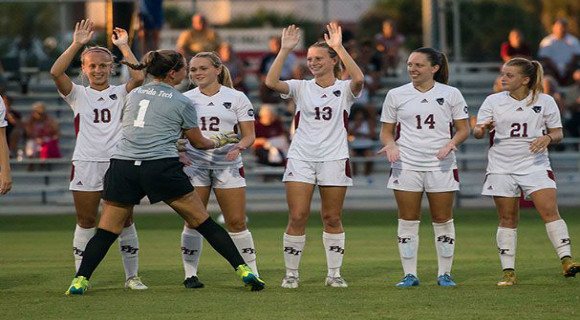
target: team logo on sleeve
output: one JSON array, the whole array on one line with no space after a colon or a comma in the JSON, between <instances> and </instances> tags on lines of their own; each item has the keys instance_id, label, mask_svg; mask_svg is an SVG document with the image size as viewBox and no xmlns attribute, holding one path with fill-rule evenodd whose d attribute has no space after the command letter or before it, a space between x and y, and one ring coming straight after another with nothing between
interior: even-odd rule
<instances>
[{"instance_id":1,"label":"team logo on sleeve","mask_svg":"<svg viewBox=\"0 0 580 320\"><path fill-rule=\"evenodd\" d=\"M464 113L468 114L468 106L464 106L463 110L464 112Z\"/></svg>"},{"instance_id":2,"label":"team logo on sleeve","mask_svg":"<svg viewBox=\"0 0 580 320\"><path fill-rule=\"evenodd\" d=\"M439 105L443 105L444 103L444 98L437 98L436 100Z\"/></svg>"},{"instance_id":3,"label":"team logo on sleeve","mask_svg":"<svg viewBox=\"0 0 580 320\"><path fill-rule=\"evenodd\" d=\"M336 97L340 97L341 93L341 91L340 90L337 90L333 91L333 93Z\"/></svg>"},{"instance_id":4,"label":"team logo on sleeve","mask_svg":"<svg viewBox=\"0 0 580 320\"><path fill-rule=\"evenodd\" d=\"M540 113L540 112L542 108L541 106L533 106L532 109L535 113Z\"/></svg>"},{"instance_id":5,"label":"team logo on sleeve","mask_svg":"<svg viewBox=\"0 0 580 320\"><path fill-rule=\"evenodd\" d=\"M249 116L253 117L254 115L254 110L253 109L249 109L248 112L248 116Z\"/></svg>"},{"instance_id":6,"label":"team logo on sleeve","mask_svg":"<svg viewBox=\"0 0 580 320\"><path fill-rule=\"evenodd\" d=\"M108 96L113 100L116 100L117 99L117 95L116 94L112 94Z\"/></svg>"},{"instance_id":7,"label":"team logo on sleeve","mask_svg":"<svg viewBox=\"0 0 580 320\"><path fill-rule=\"evenodd\" d=\"M226 109L230 109L232 105L232 103L230 102L224 102L223 105Z\"/></svg>"}]
</instances>

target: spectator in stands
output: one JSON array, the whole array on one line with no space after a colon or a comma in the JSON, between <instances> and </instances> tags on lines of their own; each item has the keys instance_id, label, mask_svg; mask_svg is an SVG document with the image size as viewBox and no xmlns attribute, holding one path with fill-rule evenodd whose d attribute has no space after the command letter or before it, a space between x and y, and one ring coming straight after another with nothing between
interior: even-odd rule
<instances>
[{"instance_id":1,"label":"spectator in stands","mask_svg":"<svg viewBox=\"0 0 580 320\"><path fill-rule=\"evenodd\" d=\"M500 50L500 55L504 63L515 57L522 57L527 59L531 58L531 51L529 47L525 41L523 35L520 30L516 29L511 29L508 36L508 41L502 42Z\"/></svg>"},{"instance_id":2,"label":"spectator in stands","mask_svg":"<svg viewBox=\"0 0 580 320\"><path fill-rule=\"evenodd\" d=\"M281 101L280 95L269 88L265 85L266 77L273 63L281 48L281 38L273 36L269 40L269 53L264 56L261 60L259 69L260 79L261 81L259 90L260 98L263 103L277 103ZM288 80L292 78L297 61L296 55L292 52L290 52L282 67L280 78L282 80Z\"/></svg>"},{"instance_id":3,"label":"spectator in stands","mask_svg":"<svg viewBox=\"0 0 580 320\"><path fill-rule=\"evenodd\" d=\"M216 51L222 42L216 30L208 26L206 18L200 14L196 14L192 16L192 28L181 33L177 41L177 49L186 59L188 62L197 52L211 52Z\"/></svg>"},{"instance_id":4,"label":"spectator in stands","mask_svg":"<svg viewBox=\"0 0 580 320\"><path fill-rule=\"evenodd\" d=\"M129 92L142 84L144 80L143 72L131 69L129 82L116 86L108 83L113 67L113 54L105 47L85 47L93 37L93 23L89 20L82 20L75 25L72 43L57 60L50 71L59 93L70 106L74 114L77 131L75 147L72 158L73 167L69 189L72 191L77 218L73 241L73 250L76 270L80 266L87 243L96 233L98 211L102 193L105 173L109 167L111 155L121 137L121 115L125 98ZM119 239L119 246L126 277L125 286L129 289L147 289L138 276L138 262L139 242L132 214L126 220ZM112 35L112 42L121 52L125 60L132 63L138 63L130 49L128 33L124 29L115 28L116 37ZM81 56L82 72L90 84L86 87L73 83L65 72L77 54L84 47Z\"/></svg>"},{"instance_id":5,"label":"spectator in stands","mask_svg":"<svg viewBox=\"0 0 580 320\"><path fill-rule=\"evenodd\" d=\"M10 156L13 158L17 156L19 152L20 145L20 141L24 134L24 130L22 120L22 114L11 107L13 99L7 95L2 96L4 104L6 108L6 119L8 123L6 130L6 137L8 140L8 144L10 152Z\"/></svg>"},{"instance_id":6,"label":"spectator in stands","mask_svg":"<svg viewBox=\"0 0 580 320\"><path fill-rule=\"evenodd\" d=\"M62 156L61 155L58 143L59 142L60 130L58 122L55 118L47 114L45 104L42 102L35 102L32 107L32 112L24 125L27 140L26 145L26 156L29 158L38 158L42 159L59 158Z\"/></svg>"},{"instance_id":7,"label":"spectator in stands","mask_svg":"<svg viewBox=\"0 0 580 320\"><path fill-rule=\"evenodd\" d=\"M140 0L139 3L140 30L141 50L141 55L149 51L150 51L159 49L161 32L164 22L163 0Z\"/></svg>"},{"instance_id":8,"label":"spectator in stands","mask_svg":"<svg viewBox=\"0 0 580 320\"><path fill-rule=\"evenodd\" d=\"M374 149L374 141L376 137L375 127L371 126L370 115L367 108L353 105L353 106L349 123L349 138L351 154L354 157L364 157L373 158L375 154ZM367 183L372 184L373 182L370 176L372 172L374 162L371 158L369 161L364 162L364 175ZM352 163L353 173L355 176L361 172L359 172L357 162Z\"/></svg>"},{"instance_id":9,"label":"spectator in stands","mask_svg":"<svg viewBox=\"0 0 580 320\"><path fill-rule=\"evenodd\" d=\"M235 52L230 44L223 42L218 48L217 52L223 63L223 65L227 67L230 72L231 80L232 78L233 88L239 91L246 93L247 89L244 82L245 78L245 69L244 62L240 58Z\"/></svg>"},{"instance_id":10,"label":"spectator in stands","mask_svg":"<svg viewBox=\"0 0 580 320\"><path fill-rule=\"evenodd\" d=\"M9 149L6 140L6 130L5 128L8 124L5 119L6 113L6 109L4 105L3 99L0 99L0 194L3 195L10 191L12 184L11 170L9 160Z\"/></svg>"},{"instance_id":11,"label":"spectator in stands","mask_svg":"<svg viewBox=\"0 0 580 320\"><path fill-rule=\"evenodd\" d=\"M281 166L285 165L289 147L288 134L283 124L274 107L269 104L263 104L259 111L257 120L255 124L256 138L253 145L255 154L259 163L272 166Z\"/></svg>"},{"instance_id":12,"label":"spectator in stands","mask_svg":"<svg viewBox=\"0 0 580 320\"><path fill-rule=\"evenodd\" d=\"M455 230L453 216L453 203L456 191L460 189L455 152L458 146L468 138L469 132L467 104L459 90L447 85L449 68L447 57L443 53L431 48L418 48L411 53L407 62L407 68L411 83L390 90L385 98L381 118L381 140L384 146L378 153L385 153L391 165L391 173L386 186L394 191L399 213L398 228L399 250L405 278L395 285L399 287L411 287L420 285L417 276L417 261L422 195L427 194L435 237L435 245L438 258L438 274L437 281L439 286L456 287L451 275L455 242ZM452 125L455 133L450 134Z\"/></svg>"},{"instance_id":13,"label":"spectator in stands","mask_svg":"<svg viewBox=\"0 0 580 320\"><path fill-rule=\"evenodd\" d=\"M557 143L563 139L561 117L557 106L553 98L542 93L542 79L543 71L540 62L519 58L515 58L504 64L501 74L501 80L506 91L494 94L486 98L478 112L477 123L473 131L474 138L480 139L493 130L493 144L489 150L486 176L481 195L492 196L496 206L500 220L496 238L503 275L497 286L512 286L516 284L515 264L520 193L530 197L543 221L550 240L561 262L564 277L573 277L580 272L580 264L572 262L571 243L566 223L559 215L557 203L556 184L551 168L547 149L549 145Z\"/></svg>"},{"instance_id":14,"label":"spectator in stands","mask_svg":"<svg viewBox=\"0 0 580 320\"><path fill-rule=\"evenodd\" d=\"M401 58L401 50L405 41L405 38L397 29L394 21L390 20L384 20L382 26L382 33L376 35L375 38L377 50L381 53L383 66L382 70L386 76L397 76L397 71Z\"/></svg>"},{"instance_id":15,"label":"spectator in stands","mask_svg":"<svg viewBox=\"0 0 580 320\"><path fill-rule=\"evenodd\" d=\"M550 76L554 78L559 86L567 86L573 84L575 80L574 77L578 78L580 74L578 62L580 61L580 44L578 39L574 36L568 33L568 22L564 19L560 19L555 21L552 27L552 33L546 37L540 42L538 56L544 68L546 76Z\"/></svg>"},{"instance_id":16,"label":"spectator in stands","mask_svg":"<svg viewBox=\"0 0 580 320\"><path fill-rule=\"evenodd\" d=\"M348 143L345 122L355 98L360 94L364 84L364 75L342 44L342 34L340 26L333 23L327 26L328 33L324 37L325 41L317 42L308 48L307 57L307 64L314 76L314 80L295 80L281 81L281 75L285 60L300 41L300 32L294 24L282 30L281 48L266 77L266 85L286 98L293 98L296 102L295 126L296 130L288 154L288 160L283 179L285 183L289 213L288 223L283 239L284 255L286 274L282 281L282 287L290 289L298 288L299 284L298 268L302 252L306 241L305 230L310 211L312 197L317 184L322 204L323 239L328 267L325 285L337 288L348 287L340 272L344 253L345 235L342 223L342 208L348 186L353 186L350 171ZM340 80L343 74L341 65L345 66L352 80Z\"/></svg>"}]
</instances>

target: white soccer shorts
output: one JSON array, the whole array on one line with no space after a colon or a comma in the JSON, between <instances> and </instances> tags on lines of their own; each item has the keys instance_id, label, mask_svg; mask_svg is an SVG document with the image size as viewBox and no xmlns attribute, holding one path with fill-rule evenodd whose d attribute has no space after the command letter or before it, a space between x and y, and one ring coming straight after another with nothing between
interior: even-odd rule
<instances>
[{"instance_id":1,"label":"white soccer shorts","mask_svg":"<svg viewBox=\"0 0 580 320\"><path fill-rule=\"evenodd\" d=\"M76 160L78 161L73 161L69 190L76 191L85 191L89 192L94 191L103 191L104 185L104 177L106 172L109 167L109 162L83 161Z\"/></svg>"},{"instance_id":2,"label":"white soccer shorts","mask_svg":"<svg viewBox=\"0 0 580 320\"><path fill-rule=\"evenodd\" d=\"M211 169L199 168L192 166L185 166L184 169L185 174L189 177L191 184L195 187L211 187L220 189L221 188L225 189L230 188L237 188L246 187L246 180L243 166L238 167L234 166L226 168L216 169Z\"/></svg>"},{"instance_id":3,"label":"white soccer shorts","mask_svg":"<svg viewBox=\"0 0 580 320\"><path fill-rule=\"evenodd\" d=\"M543 189L551 188L556 189L556 184L554 175L551 170L543 170L523 175L505 174L487 174L482 190L482 195L489 196L512 197L520 197L522 190L526 199L528 199L533 192Z\"/></svg>"},{"instance_id":4,"label":"white soccer shorts","mask_svg":"<svg viewBox=\"0 0 580 320\"><path fill-rule=\"evenodd\" d=\"M299 159L288 159L282 182L301 182L323 186L352 186L353 184L351 174L350 163L349 159L345 159L319 162L298 160Z\"/></svg>"},{"instance_id":5,"label":"white soccer shorts","mask_svg":"<svg viewBox=\"0 0 580 320\"><path fill-rule=\"evenodd\" d=\"M456 169L440 171L419 171L399 169L392 168L386 188L403 191L420 192L447 192L459 190L459 179L458 170Z\"/></svg>"}]
</instances>

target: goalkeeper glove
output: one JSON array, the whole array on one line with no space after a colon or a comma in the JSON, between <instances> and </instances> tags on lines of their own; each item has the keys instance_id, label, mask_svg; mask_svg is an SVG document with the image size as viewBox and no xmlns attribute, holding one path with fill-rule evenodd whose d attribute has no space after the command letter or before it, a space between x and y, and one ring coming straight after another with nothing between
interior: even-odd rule
<instances>
[{"instance_id":1,"label":"goalkeeper glove","mask_svg":"<svg viewBox=\"0 0 580 320\"><path fill-rule=\"evenodd\" d=\"M226 145L231 143L235 143L240 142L236 133L232 131L227 131L229 132L220 132L216 134L209 137L209 140L211 140L214 142L214 146L215 148L219 148Z\"/></svg>"}]
</instances>

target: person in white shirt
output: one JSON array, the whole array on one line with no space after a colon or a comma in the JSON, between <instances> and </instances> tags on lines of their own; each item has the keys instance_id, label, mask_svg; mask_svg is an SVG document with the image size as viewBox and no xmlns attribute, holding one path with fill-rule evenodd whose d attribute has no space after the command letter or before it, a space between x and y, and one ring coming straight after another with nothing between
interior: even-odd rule
<instances>
[{"instance_id":1,"label":"person in white shirt","mask_svg":"<svg viewBox=\"0 0 580 320\"><path fill-rule=\"evenodd\" d=\"M323 237L328 269L325 285L333 287L348 287L340 273L345 245L345 235L341 220L342 208L347 188L352 185L347 138L348 116L355 98L359 96L364 84L364 75L355 62L342 45L342 29L337 24L332 23L327 26L328 33L324 35L324 41L318 42L309 47L307 54L307 66L315 78L311 80L296 80L280 81L280 75L284 61L299 41L299 29L293 25L283 29L281 49L266 77L266 85L273 90L282 94L282 98L292 98L296 103L295 124L295 134L289 149L287 166L283 177L289 209L289 221L284 235L283 246L286 274L282 281L282 288L297 288L299 283L298 267L306 239L305 230L310 210L311 199L316 185L318 185L322 204L321 213L324 231ZM341 80L341 61L352 80Z\"/></svg>"},{"instance_id":2,"label":"person in white shirt","mask_svg":"<svg viewBox=\"0 0 580 320\"><path fill-rule=\"evenodd\" d=\"M68 49L56 60L50 71L59 93L70 106L74 113L76 142L72 158L73 165L69 190L72 190L77 219L73 240L73 250L76 270L78 271L86 245L96 231L98 210L103 189L103 181L105 173L109 167L109 161L115 146L121 137L121 117L124 100L129 92L143 83L144 75L142 71L130 70L130 78L127 83L117 86L109 84L109 80L113 67L113 56L109 50L103 47L86 47L81 55L82 73L88 80L89 86L74 84L65 72L76 55L93 37L93 21L83 20L76 24L72 42ZM119 239L119 248L122 258L126 276L125 286L130 289L147 289L138 276L138 260L139 242L132 215L127 220ZM128 33L123 29L115 27L112 41L120 50L127 62L138 63L128 44Z\"/></svg>"},{"instance_id":3,"label":"person in white shirt","mask_svg":"<svg viewBox=\"0 0 580 320\"><path fill-rule=\"evenodd\" d=\"M12 187L12 183L11 170L9 160L9 150L6 137L6 127L8 124L6 120L6 108L3 101L2 97L0 95L0 194L3 195L10 191Z\"/></svg>"},{"instance_id":4,"label":"person in white shirt","mask_svg":"<svg viewBox=\"0 0 580 320\"><path fill-rule=\"evenodd\" d=\"M538 61L532 61L522 58L514 58L505 63L502 69L500 79L506 91L487 96L478 113L477 123L473 130L474 138L481 139L489 131L491 144L488 154L488 165L482 194L493 197L499 216L499 225L496 237L503 274L498 286L512 286L516 284L515 263L519 209L519 199L521 193L532 199L537 210L544 222L548 236L561 260L564 277L574 277L580 270L580 264L573 262L571 256L571 243L566 223L559 215L556 197L556 184L548 156L548 146L563 139L562 126L559 110L553 98L542 93L543 68Z\"/></svg>"},{"instance_id":5,"label":"person in white shirt","mask_svg":"<svg viewBox=\"0 0 580 320\"><path fill-rule=\"evenodd\" d=\"M580 73L578 64L580 61L580 42L576 37L568 33L568 22L564 19L560 19L555 21L552 27L552 33L541 40L539 45L538 56L544 67L547 75L553 77L560 86L567 86L573 84L580 75L574 73Z\"/></svg>"},{"instance_id":6,"label":"person in white shirt","mask_svg":"<svg viewBox=\"0 0 580 320\"><path fill-rule=\"evenodd\" d=\"M459 90L448 85L448 63L445 54L431 48L418 48L411 53L407 62L407 70L412 82L389 91L384 101L381 118L382 125L380 137L384 146L377 154L384 153L391 164L391 171L387 187L393 189L398 208L398 245L404 273L404 278L395 286L400 287L419 286L417 274L417 255L419 240L419 227L421 215L421 205L423 193L427 194L435 236L435 241L438 260L438 285L456 287L455 283L450 275L455 245L455 231L452 212L455 191L459 190L459 180L454 150L469 137L469 133L467 105Z\"/></svg>"},{"instance_id":7,"label":"person in white shirt","mask_svg":"<svg viewBox=\"0 0 580 320\"><path fill-rule=\"evenodd\" d=\"M252 104L244 93L233 89L233 83L228 69L214 52L199 52L191 60L189 66L189 78L198 87L183 94L195 104L199 126L204 136L209 137L220 131L240 131L242 139L236 144L230 144L217 149L202 150L193 147L189 142L186 146L186 166L184 170L207 209L207 207L212 187L223 214L227 230L244 260L257 276L256 252L252 236L246 225L246 184L241 151L251 147L255 139L254 120L254 110ZM185 288L200 288L204 286L197 277L197 270L202 249L203 237L191 226L186 223L181 236L181 246L185 275Z\"/></svg>"}]
</instances>

